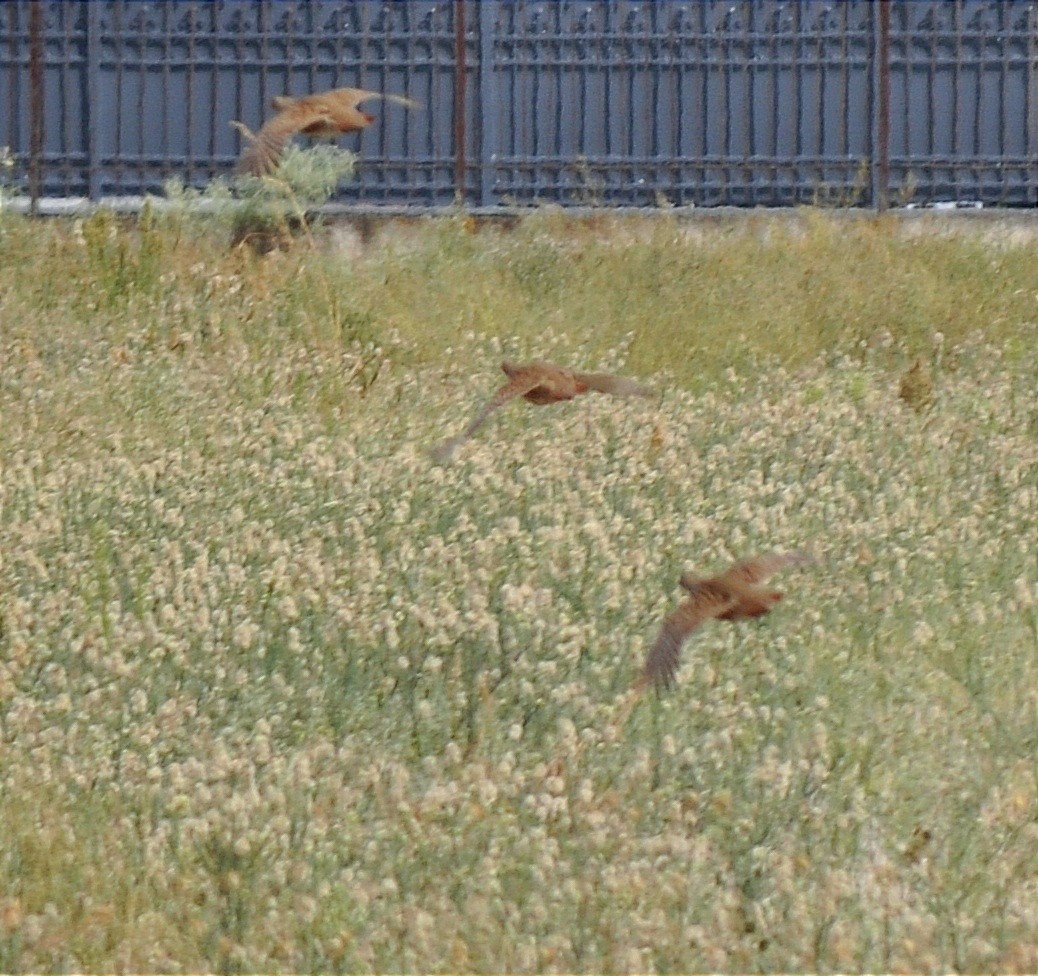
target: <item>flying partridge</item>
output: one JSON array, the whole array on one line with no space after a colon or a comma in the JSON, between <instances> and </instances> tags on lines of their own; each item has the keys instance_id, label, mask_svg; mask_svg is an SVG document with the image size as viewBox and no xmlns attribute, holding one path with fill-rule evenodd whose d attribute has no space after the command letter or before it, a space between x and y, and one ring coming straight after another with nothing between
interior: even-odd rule
<instances>
[{"instance_id":1,"label":"flying partridge","mask_svg":"<svg viewBox=\"0 0 1038 976\"><path fill-rule=\"evenodd\" d=\"M766 590L759 585L776 572L787 567L810 562L812 557L800 552L768 554L736 563L720 575L700 580L687 573L682 575L680 583L690 597L666 618L661 631L646 659L639 682L642 687L651 684L658 689L667 689L673 684L679 664L680 650L683 643L702 624L711 619L735 620L766 615L783 596L782 592Z\"/></svg>"},{"instance_id":2,"label":"flying partridge","mask_svg":"<svg viewBox=\"0 0 1038 976\"><path fill-rule=\"evenodd\" d=\"M263 125L258 133L252 133L243 123L235 121L231 123L250 140L235 168L235 175L266 175L276 169L283 151L289 140L297 133L313 136L336 136L364 129L374 120L373 116L360 110L358 104L371 99L382 99L409 107L416 107L417 103L403 96L350 88L341 88L299 98L280 96L273 98L272 105L277 114Z\"/></svg>"},{"instance_id":3,"label":"flying partridge","mask_svg":"<svg viewBox=\"0 0 1038 976\"><path fill-rule=\"evenodd\" d=\"M438 460L447 460L457 447L476 432L487 420L491 414L515 398L522 397L532 404L541 405L563 402L590 391L595 391L618 396L655 397L655 393L629 379L602 373L583 373L541 362L518 364L505 361L500 366L509 379L477 414L469 425L461 434L442 443L432 452Z\"/></svg>"}]
</instances>

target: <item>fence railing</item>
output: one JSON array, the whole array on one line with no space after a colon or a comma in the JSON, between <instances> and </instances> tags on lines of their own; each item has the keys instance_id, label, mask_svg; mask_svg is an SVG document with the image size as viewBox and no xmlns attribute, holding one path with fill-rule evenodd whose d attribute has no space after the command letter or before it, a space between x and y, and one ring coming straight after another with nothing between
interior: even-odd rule
<instances>
[{"instance_id":1,"label":"fence railing","mask_svg":"<svg viewBox=\"0 0 1038 976\"><path fill-rule=\"evenodd\" d=\"M520 206L544 200L564 204L746 206L822 202L870 205L951 200L1022 206L1038 204L1038 0L372 0L18 0L0 3L0 144L10 147L27 190L37 196L110 196L156 192L173 173L195 186L231 169L241 145L230 118L258 126L276 93L300 94L345 85L410 94L425 105L420 112L382 104L374 126L341 142L362 157L357 180L342 187L339 200L366 204Z\"/></svg>"}]
</instances>

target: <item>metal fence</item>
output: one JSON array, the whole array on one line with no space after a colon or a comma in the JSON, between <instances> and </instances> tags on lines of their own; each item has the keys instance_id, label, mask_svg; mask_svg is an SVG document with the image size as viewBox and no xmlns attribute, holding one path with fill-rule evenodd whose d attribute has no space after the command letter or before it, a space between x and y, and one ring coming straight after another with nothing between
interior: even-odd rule
<instances>
[{"instance_id":1,"label":"metal fence","mask_svg":"<svg viewBox=\"0 0 1038 976\"><path fill-rule=\"evenodd\" d=\"M821 201L871 205L952 200L1023 206L1038 203L1038 0L445 0L16 0L0 3L0 146L10 146L25 186L34 196L108 196L160 191L164 178L178 173L194 186L231 169L241 145L229 119L259 125L274 94L297 94L346 85L410 94L425 105L420 112L382 104L374 126L341 142L362 158L356 181L342 186L340 200L366 204L512 206L535 203L626 205L779 205Z\"/></svg>"}]
</instances>

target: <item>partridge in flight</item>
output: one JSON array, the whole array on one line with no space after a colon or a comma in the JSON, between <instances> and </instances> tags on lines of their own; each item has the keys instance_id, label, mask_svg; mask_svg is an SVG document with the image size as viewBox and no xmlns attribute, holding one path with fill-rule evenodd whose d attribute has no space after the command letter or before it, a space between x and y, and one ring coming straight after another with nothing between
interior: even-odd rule
<instances>
[{"instance_id":1,"label":"partridge in flight","mask_svg":"<svg viewBox=\"0 0 1038 976\"><path fill-rule=\"evenodd\" d=\"M447 460L459 445L469 438L486 422L490 415L513 399L522 397L532 404L541 405L563 402L590 391L595 391L618 396L655 397L655 393L629 379L602 373L583 373L541 362L518 364L505 361L500 366L509 378L460 435L445 441L432 452L438 460Z\"/></svg>"},{"instance_id":2,"label":"partridge in flight","mask_svg":"<svg viewBox=\"0 0 1038 976\"><path fill-rule=\"evenodd\" d=\"M768 554L736 563L722 574L706 579L698 579L687 573L682 575L680 583L690 597L666 618L660 633L648 654L639 682L641 687L651 684L658 689L667 689L674 683L682 644L702 624L711 619L736 620L765 615L783 598L782 592L766 590L759 585L780 569L813 561L810 556L801 552Z\"/></svg>"},{"instance_id":3,"label":"partridge in flight","mask_svg":"<svg viewBox=\"0 0 1038 976\"><path fill-rule=\"evenodd\" d=\"M417 107L417 103L403 96L350 88L341 88L299 98L280 96L273 98L272 105L277 114L263 125L257 134L240 122L232 121L231 125L237 128L250 140L235 168L235 175L264 175L272 173L277 167L282 153L289 140L297 133L313 136L336 136L364 129L374 120L373 116L360 110L358 104L371 99L382 99L409 107Z\"/></svg>"}]
</instances>

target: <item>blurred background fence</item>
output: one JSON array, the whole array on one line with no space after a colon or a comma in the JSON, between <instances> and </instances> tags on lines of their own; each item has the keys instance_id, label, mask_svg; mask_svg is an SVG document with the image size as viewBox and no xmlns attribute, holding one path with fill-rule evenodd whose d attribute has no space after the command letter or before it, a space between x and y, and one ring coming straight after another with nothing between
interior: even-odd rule
<instances>
[{"instance_id":1,"label":"blurred background fence","mask_svg":"<svg viewBox=\"0 0 1038 976\"><path fill-rule=\"evenodd\" d=\"M409 94L424 104L422 112L375 104L376 124L340 142L361 156L357 178L340 189L340 202L434 208L462 199L472 207L510 207L547 201L568 205L785 205L804 202L869 205L955 201L1024 207L1038 204L1038 0L378 0L10 0L0 3L0 143L14 154L13 177L34 197L134 195L160 191L163 180L176 173L195 186L230 170L241 147L230 118L258 127L274 95L352 86Z\"/></svg>"}]
</instances>

